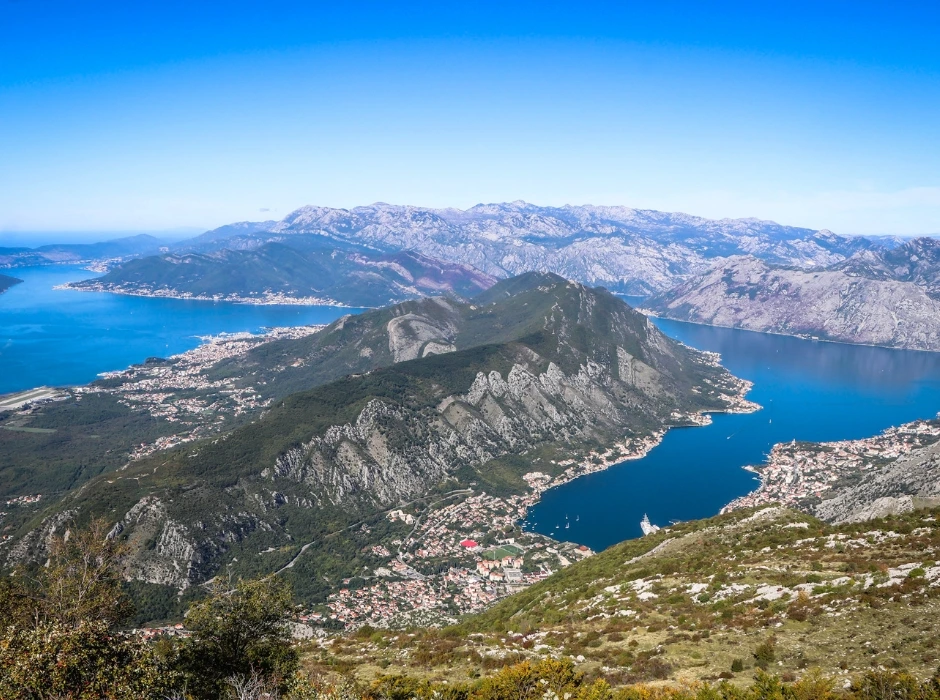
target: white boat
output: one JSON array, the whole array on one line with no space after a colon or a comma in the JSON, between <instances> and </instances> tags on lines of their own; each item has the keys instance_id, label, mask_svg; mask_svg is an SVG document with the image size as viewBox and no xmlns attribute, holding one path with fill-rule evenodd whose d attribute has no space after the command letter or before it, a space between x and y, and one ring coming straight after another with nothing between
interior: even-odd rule
<instances>
[{"instance_id":1,"label":"white boat","mask_svg":"<svg viewBox=\"0 0 940 700\"><path fill-rule=\"evenodd\" d=\"M640 526L644 536L651 535L660 530L660 527L651 523L646 513L640 523Z\"/></svg>"}]
</instances>

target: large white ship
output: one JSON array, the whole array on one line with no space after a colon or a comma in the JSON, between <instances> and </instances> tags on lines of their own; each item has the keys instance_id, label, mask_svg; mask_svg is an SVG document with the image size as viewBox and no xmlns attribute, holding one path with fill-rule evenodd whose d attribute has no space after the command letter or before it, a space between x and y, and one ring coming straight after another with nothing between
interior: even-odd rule
<instances>
[{"instance_id":1,"label":"large white ship","mask_svg":"<svg viewBox=\"0 0 940 700\"><path fill-rule=\"evenodd\" d=\"M651 523L646 513L640 523L640 526L644 536L653 534L659 531L660 527Z\"/></svg>"}]
</instances>

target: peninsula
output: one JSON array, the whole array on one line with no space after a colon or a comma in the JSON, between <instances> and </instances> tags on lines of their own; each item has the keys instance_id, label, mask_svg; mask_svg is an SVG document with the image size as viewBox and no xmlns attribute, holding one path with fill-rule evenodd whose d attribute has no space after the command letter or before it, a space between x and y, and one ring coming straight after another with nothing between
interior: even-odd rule
<instances>
[{"instance_id":1,"label":"peninsula","mask_svg":"<svg viewBox=\"0 0 940 700\"><path fill-rule=\"evenodd\" d=\"M374 308L430 294L449 294L465 298L474 296L492 286L496 279L464 265L444 262L411 252L381 253L360 247L325 245L318 239L296 237L290 244L268 243L254 250L224 250L208 254L165 254L134 259L118 265L101 277L70 283L64 287L86 291L102 291L133 295L257 304L288 304L325 305Z\"/></svg>"},{"instance_id":2,"label":"peninsula","mask_svg":"<svg viewBox=\"0 0 940 700\"><path fill-rule=\"evenodd\" d=\"M755 491L732 502L722 512L776 503L797 508L836 523L860 521L908 511L918 507L940 504L940 469L937 456L940 452L940 419L916 421L886 430L879 435L859 440L847 440L823 443L793 442L774 445L766 463L746 468L760 476L760 485Z\"/></svg>"},{"instance_id":3,"label":"peninsula","mask_svg":"<svg viewBox=\"0 0 940 700\"><path fill-rule=\"evenodd\" d=\"M0 274L0 294L6 291L13 286L17 284L22 283L22 280L14 277L3 274Z\"/></svg>"}]
</instances>

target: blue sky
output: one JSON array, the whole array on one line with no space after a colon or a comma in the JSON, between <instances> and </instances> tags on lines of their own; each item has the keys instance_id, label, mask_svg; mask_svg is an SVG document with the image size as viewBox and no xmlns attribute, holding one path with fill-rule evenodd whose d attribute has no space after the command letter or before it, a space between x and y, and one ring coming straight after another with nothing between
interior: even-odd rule
<instances>
[{"instance_id":1,"label":"blue sky","mask_svg":"<svg viewBox=\"0 0 940 700\"><path fill-rule=\"evenodd\" d=\"M682 211L716 218L752 216L844 233L940 233L940 64L940 3L754 3L463 3L137 2L0 0L0 232L161 230L281 217L304 203L347 207L379 201L462 208L480 202L522 199L541 204L596 203Z\"/></svg>"}]
</instances>

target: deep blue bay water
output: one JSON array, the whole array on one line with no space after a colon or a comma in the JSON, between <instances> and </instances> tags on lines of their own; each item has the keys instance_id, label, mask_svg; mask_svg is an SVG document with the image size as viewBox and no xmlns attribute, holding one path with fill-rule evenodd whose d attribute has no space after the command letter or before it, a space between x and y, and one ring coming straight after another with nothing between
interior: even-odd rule
<instances>
[{"instance_id":1,"label":"deep blue bay water","mask_svg":"<svg viewBox=\"0 0 940 700\"><path fill-rule=\"evenodd\" d=\"M689 520L716 515L725 504L757 487L755 476L741 467L763 462L774 443L793 440L824 441L862 438L914 419L934 417L940 409L940 353L911 352L822 342L655 319L656 325L670 336L696 348L720 352L725 366L734 374L755 382L748 398L764 406L760 412L740 415L715 414L711 426L674 429L643 459L626 462L605 471L582 477L545 493L527 515L526 527L557 538L585 544L596 550L642 534L638 523L646 512L654 524L667 525L673 520Z\"/></svg>"},{"instance_id":2,"label":"deep blue bay water","mask_svg":"<svg viewBox=\"0 0 940 700\"><path fill-rule=\"evenodd\" d=\"M164 357L194 348L201 342L197 336L214 335L225 332L258 331L265 327L327 323L355 310L333 307L305 306L259 306L230 303L137 297L103 293L53 289L55 285L97 276L76 266L44 266L3 271L24 281L0 295L0 394L46 385L73 385L93 381L99 372L123 369L152 356Z\"/></svg>"}]
</instances>

